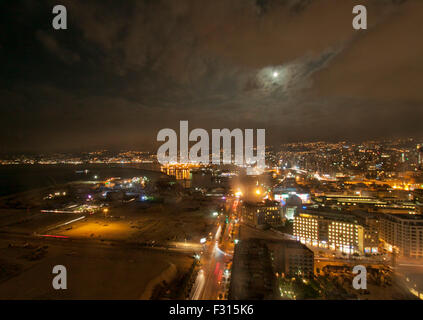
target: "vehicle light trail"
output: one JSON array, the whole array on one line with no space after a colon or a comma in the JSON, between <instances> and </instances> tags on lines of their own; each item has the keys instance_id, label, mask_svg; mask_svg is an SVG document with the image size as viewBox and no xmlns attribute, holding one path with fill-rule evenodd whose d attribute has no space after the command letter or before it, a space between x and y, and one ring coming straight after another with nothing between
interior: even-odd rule
<instances>
[{"instance_id":1,"label":"vehicle light trail","mask_svg":"<svg viewBox=\"0 0 423 320\"><path fill-rule=\"evenodd\" d=\"M70 238L67 236L53 235L41 235L39 236L44 237L59 238Z\"/></svg>"},{"instance_id":2,"label":"vehicle light trail","mask_svg":"<svg viewBox=\"0 0 423 320\"><path fill-rule=\"evenodd\" d=\"M80 217L76 219L71 220L62 224L57 226L58 227L70 224L71 223L81 220L85 218L85 216L81 216L83 217Z\"/></svg>"},{"instance_id":3,"label":"vehicle light trail","mask_svg":"<svg viewBox=\"0 0 423 320\"><path fill-rule=\"evenodd\" d=\"M215 239L218 239L220 237L221 231L221 226L219 225L218 229L215 235Z\"/></svg>"},{"instance_id":4,"label":"vehicle light trail","mask_svg":"<svg viewBox=\"0 0 423 320\"><path fill-rule=\"evenodd\" d=\"M218 252L226 256L233 256L230 254L225 252L218 247L216 243L216 248Z\"/></svg>"},{"instance_id":5,"label":"vehicle light trail","mask_svg":"<svg viewBox=\"0 0 423 320\"><path fill-rule=\"evenodd\" d=\"M202 293L204 285L205 285L205 278L204 271L201 269L199 272L194 285L193 293L191 297L191 300L199 300L200 297Z\"/></svg>"},{"instance_id":6,"label":"vehicle light trail","mask_svg":"<svg viewBox=\"0 0 423 320\"><path fill-rule=\"evenodd\" d=\"M58 228L75 222L81 220L85 218L85 216L83 216L78 218L77 218L64 223L50 228L45 230L46 231L48 231L53 230Z\"/></svg>"}]
</instances>

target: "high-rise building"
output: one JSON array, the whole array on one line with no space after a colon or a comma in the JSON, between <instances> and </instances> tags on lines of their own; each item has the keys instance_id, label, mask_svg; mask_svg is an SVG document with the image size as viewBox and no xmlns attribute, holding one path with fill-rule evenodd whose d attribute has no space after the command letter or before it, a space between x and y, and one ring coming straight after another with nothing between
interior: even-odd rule
<instances>
[{"instance_id":1,"label":"high-rise building","mask_svg":"<svg viewBox=\"0 0 423 320\"><path fill-rule=\"evenodd\" d=\"M297 241L289 240L272 240L274 239L265 241L272 255L272 258L274 271L279 273L280 275L290 277L296 276L305 277L312 277L314 273L314 253L306 246Z\"/></svg>"},{"instance_id":2,"label":"high-rise building","mask_svg":"<svg viewBox=\"0 0 423 320\"><path fill-rule=\"evenodd\" d=\"M277 294L277 285L275 273L272 267L272 262L270 252L264 240L259 239L250 239L241 240L235 248L234 254L228 300L236 300L269 299L273 299Z\"/></svg>"},{"instance_id":3,"label":"high-rise building","mask_svg":"<svg viewBox=\"0 0 423 320\"><path fill-rule=\"evenodd\" d=\"M381 219L380 224L380 237L383 242L385 249L391 252L395 252L402 256L415 258L419 258L423 257L423 215L397 214L384 214Z\"/></svg>"},{"instance_id":4,"label":"high-rise building","mask_svg":"<svg viewBox=\"0 0 423 320\"><path fill-rule=\"evenodd\" d=\"M312 246L341 251L348 254L357 253L374 253L378 252L378 236L374 229L365 223L367 222L363 218L350 213L332 212L310 211L306 211L295 214L294 224L293 228L294 234L298 241Z\"/></svg>"},{"instance_id":5,"label":"high-rise building","mask_svg":"<svg viewBox=\"0 0 423 320\"><path fill-rule=\"evenodd\" d=\"M263 202L244 202L244 203L241 209L241 214L243 222L251 225L257 227L257 226L272 225L276 226L282 224L282 213L281 208L279 202L267 200Z\"/></svg>"}]
</instances>

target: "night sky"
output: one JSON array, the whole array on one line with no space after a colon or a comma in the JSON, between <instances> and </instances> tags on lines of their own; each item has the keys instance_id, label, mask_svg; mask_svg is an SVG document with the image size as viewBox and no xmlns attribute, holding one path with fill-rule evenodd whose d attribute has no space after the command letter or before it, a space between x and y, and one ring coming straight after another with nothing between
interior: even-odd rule
<instances>
[{"instance_id":1,"label":"night sky","mask_svg":"<svg viewBox=\"0 0 423 320\"><path fill-rule=\"evenodd\" d=\"M265 128L267 144L297 141L359 139L423 134L423 0L372 0L212 0L88 1L1 0L0 5L0 137L0 152L87 150L98 148L126 148L155 150L157 131L167 127L178 129L180 120L189 120L189 128ZM368 31L357 31L352 28L352 9L355 4L366 4L368 11ZM68 13L68 30L53 30L52 25L52 7L57 4L66 5Z\"/></svg>"}]
</instances>

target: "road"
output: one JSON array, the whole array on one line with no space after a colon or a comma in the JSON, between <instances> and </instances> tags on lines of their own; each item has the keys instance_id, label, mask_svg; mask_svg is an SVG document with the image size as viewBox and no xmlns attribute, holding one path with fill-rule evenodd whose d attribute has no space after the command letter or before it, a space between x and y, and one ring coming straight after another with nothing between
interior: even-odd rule
<instances>
[{"instance_id":1,"label":"road","mask_svg":"<svg viewBox=\"0 0 423 320\"><path fill-rule=\"evenodd\" d=\"M191 292L191 299L196 300L214 300L224 298L227 283L225 280L225 274L226 264L232 261L233 246L231 234L235 225L236 206L231 206L232 209L228 212L230 217L227 226L223 232L221 244L219 241L222 231L223 221L224 217L220 217L220 222L211 241L208 242L204 247L204 251L200 261L201 263L201 267ZM232 203L234 200L229 199L228 201Z\"/></svg>"},{"instance_id":2,"label":"road","mask_svg":"<svg viewBox=\"0 0 423 320\"><path fill-rule=\"evenodd\" d=\"M205 300L213 300L217 299L220 293L224 293L223 277L225 269L225 263L229 260L227 256L220 250L219 250L217 242L215 244L211 244L209 249L210 251L209 259L208 263L204 267L206 277L203 294L202 294L201 298Z\"/></svg>"},{"instance_id":3,"label":"road","mask_svg":"<svg viewBox=\"0 0 423 320\"><path fill-rule=\"evenodd\" d=\"M190 299L193 300L199 300L201 297L203 292L205 281L205 277L204 270L201 269L199 272L193 287L192 293Z\"/></svg>"},{"instance_id":4,"label":"road","mask_svg":"<svg viewBox=\"0 0 423 320\"><path fill-rule=\"evenodd\" d=\"M161 246L149 246L134 242L130 242L123 240L100 239L74 238L50 235L28 234L9 232L0 232L0 240L4 240L8 241L12 244L18 241L25 241L32 244L44 245L45 244L53 244L59 246L73 248L84 247L88 246L93 247L119 247L128 249L161 251L184 254L191 254L198 251L198 246L187 244L175 247Z\"/></svg>"}]
</instances>

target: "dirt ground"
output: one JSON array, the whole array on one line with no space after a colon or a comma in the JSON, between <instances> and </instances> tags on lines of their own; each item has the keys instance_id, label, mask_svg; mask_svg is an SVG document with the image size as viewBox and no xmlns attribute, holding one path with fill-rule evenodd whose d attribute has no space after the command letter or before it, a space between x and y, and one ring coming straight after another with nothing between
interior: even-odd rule
<instances>
[{"instance_id":1,"label":"dirt ground","mask_svg":"<svg viewBox=\"0 0 423 320\"><path fill-rule=\"evenodd\" d=\"M207 208L195 210L185 208L183 204L156 204L148 205L136 203L130 203L111 207L107 214L85 215L85 219L65 224L82 216L75 214L42 213L28 210L0 210L0 299L138 299L145 296L144 292L147 286L151 287L151 279L160 279L165 270L176 267L178 276L187 272L193 261L192 254L155 249L128 247L127 243L150 241L160 242L183 241L197 243L215 226L215 220ZM68 290L54 290L52 286L53 275L52 270L55 265L64 265L68 271ZM39 238L44 234L69 237L63 240L52 238ZM114 240L113 244L103 240Z\"/></svg>"},{"instance_id":2,"label":"dirt ground","mask_svg":"<svg viewBox=\"0 0 423 320\"><path fill-rule=\"evenodd\" d=\"M172 264L176 266L179 273L183 273L188 270L192 262L192 258L186 255L140 250L108 247L104 245L65 244L65 246L53 244L49 242L43 245L25 246L24 242L15 242L14 247L10 247L6 241L0 241L0 269L5 272L0 274L0 299L138 299L142 296L145 289L150 280L158 276ZM53 277L52 270L55 265L62 265L66 267L67 273L67 290L55 290L52 285ZM42 255L34 261L30 259L39 248L47 245Z\"/></svg>"},{"instance_id":3,"label":"dirt ground","mask_svg":"<svg viewBox=\"0 0 423 320\"><path fill-rule=\"evenodd\" d=\"M211 216L207 208L195 211L187 211L177 205L165 205L161 204L145 208L140 208L137 204L125 206L126 207L111 208L107 215L100 214L89 216L85 219L56 229L50 230L50 233L71 237L84 238L88 237L102 239L140 241L154 241L157 243L163 243L171 241L186 241L195 243L199 243L200 239L207 236L214 226L217 220Z\"/></svg>"}]
</instances>

